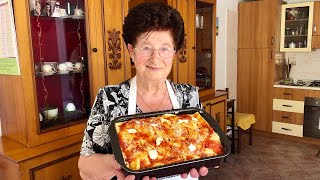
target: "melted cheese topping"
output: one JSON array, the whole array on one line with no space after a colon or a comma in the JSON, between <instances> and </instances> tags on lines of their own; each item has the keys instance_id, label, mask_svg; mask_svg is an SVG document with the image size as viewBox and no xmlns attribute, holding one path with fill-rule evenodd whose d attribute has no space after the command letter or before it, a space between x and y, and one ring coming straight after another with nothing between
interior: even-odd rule
<instances>
[{"instance_id":1,"label":"melted cheese topping","mask_svg":"<svg viewBox=\"0 0 320 180\"><path fill-rule=\"evenodd\" d=\"M133 170L137 170L155 167L157 166L181 162L189 160L218 155L223 153L224 149L220 141L220 137L216 134L214 130L198 112L194 114L185 114L179 115L171 114L167 114L157 117L134 119L129 120L124 122L116 123L116 130L118 134L119 142L126 165Z\"/></svg>"}]
</instances>

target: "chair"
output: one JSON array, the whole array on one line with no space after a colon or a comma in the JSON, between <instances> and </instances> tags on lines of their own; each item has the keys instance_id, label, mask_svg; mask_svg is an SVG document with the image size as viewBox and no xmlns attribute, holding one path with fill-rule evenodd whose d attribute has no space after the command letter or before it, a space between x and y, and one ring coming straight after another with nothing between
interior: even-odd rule
<instances>
[{"instance_id":1,"label":"chair","mask_svg":"<svg viewBox=\"0 0 320 180\"><path fill-rule=\"evenodd\" d=\"M227 120L229 120L227 124L231 126L231 130L232 134L230 139L232 143L231 150L232 153L235 153L235 144L237 141L237 149L238 153L240 153L241 145L241 132L245 132L249 134L249 145L252 145L252 124L255 123L255 116L252 114L250 114L235 112L234 105L235 107L235 99L229 99L229 93L227 96L227 114L230 115ZM229 88L224 89L226 90L219 90L222 91L229 92ZM236 134L237 132L237 136L235 136Z\"/></svg>"}]
</instances>

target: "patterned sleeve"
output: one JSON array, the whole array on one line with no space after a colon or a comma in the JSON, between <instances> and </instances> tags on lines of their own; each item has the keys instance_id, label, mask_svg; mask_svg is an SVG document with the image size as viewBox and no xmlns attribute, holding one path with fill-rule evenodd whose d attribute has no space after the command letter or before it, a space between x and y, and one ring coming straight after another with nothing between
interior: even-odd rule
<instances>
[{"instance_id":1,"label":"patterned sleeve","mask_svg":"<svg viewBox=\"0 0 320 180\"><path fill-rule=\"evenodd\" d=\"M200 99L198 91L198 87L187 84L173 84L173 85L178 101L182 108L193 107L200 108L198 109L203 109L203 107L200 101Z\"/></svg>"},{"instance_id":2,"label":"patterned sleeve","mask_svg":"<svg viewBox=\"0 0 320 180\"><path fill-rule=\"evenodd\" d=\"M80 154L84 156L89 156L95 153L101 153L105 154L108 153L112 153L112 151L110 141L110 137L108 131L108 129L110 125L110 120L108 110L112 104L108 99L107 95L104 89L100 89L98 94L96 97L95 101L91 110L91 113L87 122L87 126L84 132L84 136L81 148Z\"/></svg>"}]
</instances>

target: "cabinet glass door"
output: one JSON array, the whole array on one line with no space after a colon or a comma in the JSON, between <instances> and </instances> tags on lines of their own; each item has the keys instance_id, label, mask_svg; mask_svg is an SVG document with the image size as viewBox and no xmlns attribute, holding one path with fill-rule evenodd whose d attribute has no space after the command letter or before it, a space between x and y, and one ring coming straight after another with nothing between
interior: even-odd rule
<instances>
[{"instance_id":1,"label":"cabinet glass door","mask_svg":"<svg viewBox=\"0 0 320 180\"><path fill-rule=\"evenodd\" d=\"M85 5L84 0L30 0L30 22L33 52L33 56L36 84L37 101L39 116L39 132L44 132L84 122L90 113L90 100L88 62L85 21L84 14Z\"/></svg>"},{"instance_id":2,"label":"cabinet glass door","mask_svg":"<svg viewBox=\"0 0 320 180\"><path fill-rule=\"evenodd\" d=\"M213 39L213 5L209 3L198 1L196 1L196 14L195 18L196 34L196 85L201 89L212 88L213 80L215 78L212 78L214 73L213 66L213 43L212 45Z\"/></svg>"},{"instance_id":3,"label":"cabinet glass door","mask_svg":"<svg viewBox=\"0 0 320 180\"><path fill-rule=\"evenodd\" d=\"M313 14L313 2L309 3L305 3L293 4L283 5L282 8L281 34L281 51L297 51L295 52L304 51L311 51L312 26Z\"/></svg>"}]
</instances>

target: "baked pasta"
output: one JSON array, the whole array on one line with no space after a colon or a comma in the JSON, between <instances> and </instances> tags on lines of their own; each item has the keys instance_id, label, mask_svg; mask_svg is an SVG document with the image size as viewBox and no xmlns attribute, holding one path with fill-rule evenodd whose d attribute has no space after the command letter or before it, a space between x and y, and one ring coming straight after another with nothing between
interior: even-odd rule
<instances>
[{"instance_id":1,"label":"baked pasta","mask_svg":"<svg viewBox=\"0 0 320 180\"><path fill-rule=\"evenodd\" d=\"M129 169L138 170L190 160L222 154L224 149L220 141L220 137L202 116L197 112L193 114L174 115L176 114L166 114L156 117L133 119L123 122L116 123L116 129L118 136L120 147L121 148L125 163Z\"/></svg>"}]
</instances>

